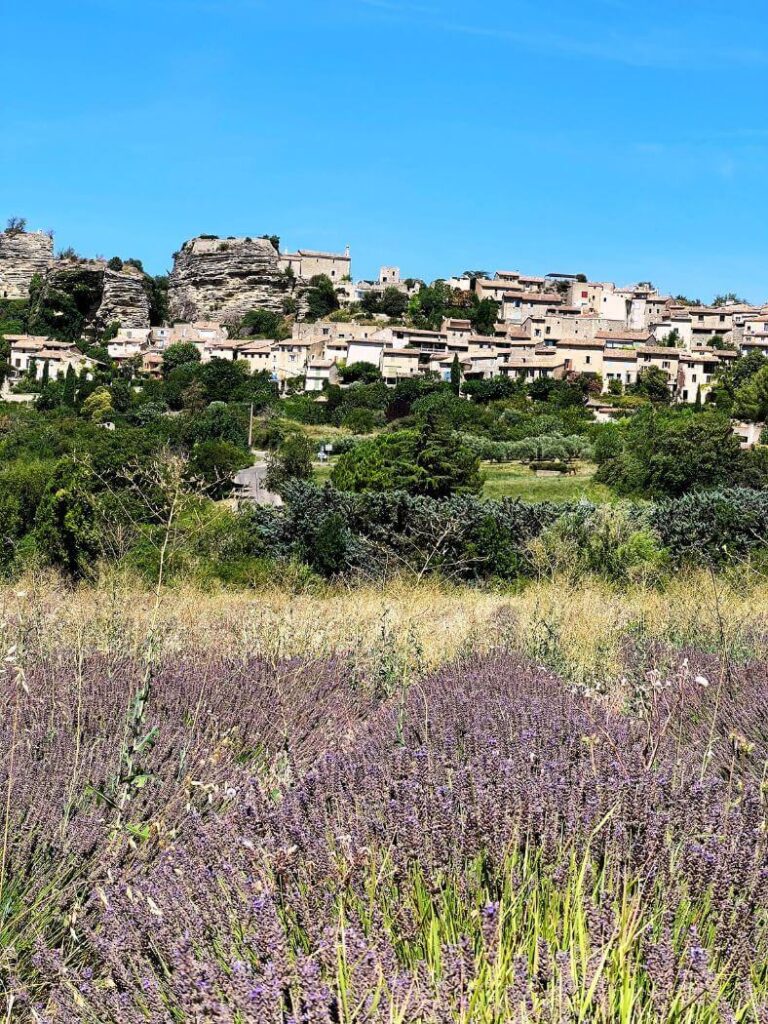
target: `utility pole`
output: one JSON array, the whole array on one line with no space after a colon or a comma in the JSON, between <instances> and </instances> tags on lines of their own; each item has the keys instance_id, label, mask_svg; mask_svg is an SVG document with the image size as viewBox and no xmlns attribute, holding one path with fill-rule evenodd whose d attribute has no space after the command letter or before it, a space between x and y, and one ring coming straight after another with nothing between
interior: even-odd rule
<instances>
[{"instance_id":1,"label":"utility pole","mask_svg":"<svg viewBox=\"0 0 768 1024\"><path fill-rule=\"evenodd\" d=\"M254 408L252 402L250 405L249 422L248 439L248 443L249 451L252 447L253 433L253 416Z\"/></svg>"}]
</instances>

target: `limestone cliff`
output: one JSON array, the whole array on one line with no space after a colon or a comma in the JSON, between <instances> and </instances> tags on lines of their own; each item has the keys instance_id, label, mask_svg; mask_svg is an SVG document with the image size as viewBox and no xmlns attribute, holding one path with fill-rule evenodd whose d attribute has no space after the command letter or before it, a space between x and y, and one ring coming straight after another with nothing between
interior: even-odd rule
<instances>
[{"instance_id":1,"label":"limestone cliff","mask_svg":"<svg viewBox=\"0 0 768 1024\"><path fill-rule=\"evenodd\" d=\"M53 258L53 238L44 232L2 231L0 235L0 298L27 299L31 282L34 275L44 275Z\"/></svg>"},{"instance_id":2,"label":"limestone cliff","mask_svg":"<svg viewBox=\"0 0 768 1024\"><path fill-rule=\"evenodd\" d=\"M111 269L104 260L86 260L73 258L55 260L44 276L39 292L33 296L31 322L36 325L36 333L45 333L56 328L57 322L65 320L68 326L67 331L77 338L80 330L98 334L115 321L122 327L143 328L150 326L150 306L144 273L127 263L119 270Z\"/></svg>"},{"instance_id":3,"label":"limestone cliff","mask_svg":"<svg viewBox=\"0 0 768 1024\"><path fill-rule=\"evenodd\" d=\"M253 308L262 308L278 313L283 312L285 299L291 294L293 279L279 268L279 252L267 238L237 238L221 239L202 236L185 242L174 258L174 266L169 279L169 299L171 318L177 320L213 320L226 323L236 321Z\"/></svg>"}]
</instances>

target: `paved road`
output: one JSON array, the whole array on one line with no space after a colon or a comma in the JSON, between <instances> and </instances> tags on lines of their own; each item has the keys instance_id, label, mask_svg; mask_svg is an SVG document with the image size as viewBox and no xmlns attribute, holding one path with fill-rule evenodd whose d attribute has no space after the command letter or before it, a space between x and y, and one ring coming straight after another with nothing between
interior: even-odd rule
<instances>
[{"instance_id":1,"label":"paved road","mask_svg":"<svg viewBox=\"0 0 768 1024\"><path fill-rule=\"evenodd\" d=\"M267 469L266 461L260 460L251 466L239 471L234 478L236 489L236 496L241 500L252 501L256 503L279 506L283 504L282 498L278 494L268 491L265 485Z\"/></svg>"}]
</instances>

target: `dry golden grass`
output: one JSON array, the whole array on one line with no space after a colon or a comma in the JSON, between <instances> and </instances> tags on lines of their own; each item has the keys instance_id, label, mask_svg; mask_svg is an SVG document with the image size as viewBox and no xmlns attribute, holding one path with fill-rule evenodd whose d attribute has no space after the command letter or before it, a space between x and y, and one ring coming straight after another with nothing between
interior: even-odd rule
<instances>
[{"instance_id":1,"label":"dry golden grass","mask_svg":"<svg viewBox=\"0 0 768 1024\"><path fill-rule=\"evenodd\" d=\"M481 652L500 645L515 649L579 682L603 686L621 678L629 644L648 649L655 645L729 651L741 657L758 652L768 629L768 581L747 571L732 579L701 573L679 575L664 591L637 587L622 591L595 579L575 585L551 580L532 583L518 593L449 586L433 581L388 583L386 588L329 586L313 592L294 593L279 584L256 592L206 592L184 585L156 594L114 574L98 584L72 590L53 577L31 577L13 586L0 587L0 617L7 646L16 642L28 658L61 649L140 653L152 631L161 653L216 651L237 656L256 654L270 659L326 656L340 652L362 666L383 666L388 673L421 673L464 653Z\"/></svg>"}]
</instances>

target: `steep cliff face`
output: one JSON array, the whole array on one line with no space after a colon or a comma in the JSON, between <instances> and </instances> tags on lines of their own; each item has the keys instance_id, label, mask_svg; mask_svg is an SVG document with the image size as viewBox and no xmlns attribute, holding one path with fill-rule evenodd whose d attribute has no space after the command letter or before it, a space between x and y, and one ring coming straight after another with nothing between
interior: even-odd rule
<instances>
[{"instance_id":1,"label":"steep cliff face","mask_svg":"<svg viewBox=\"0 0 768 1024\"><path fill-rule=\"evenodd\" d=\"M120 272L106 268L103 272L101 302L94 316L94 327L101 329L116 321L124 328L145 328L150 326L150 306L148 293L145 283L145 275L137 269L126 264Z\"/></svg>"},{"instance_id":2,"label":"steep cliff face","mask_svg":"<svg viewBox=\"0 0 768 1024\"><path fill-rule=\"evenodd\" d=\"M53 259L53 238L41 232L5 231L0 233L0 298L24 299L28 298L30 285L34 274L44 275Z\"/></svg>"},{"instance_id":3,"label":"steep cliff face","mask_svg":"<svg viewBox=\"0 0 768 1024\"><path fill-rule=\"evenodd\" d=\"M171 318L177 320L214 320L227 323L239 320L245 313L257 307L281 313L285 299L291 293L292 279L280 270L278 252L269 240L257 238L218 239L199 237L185 242L174 258L174 266L169 279L169 301Z\"/></svg>"},{"instance_id":4,"label":"steep cliff face","mask_svg":"<svg viewBox=\"0 0 768 1024\"><path fill-rule=\"evenodd\" d=\"M122 270L111 270L103 260L63 259L52 264L44 276L39 290L33 294L30 321L33 333L63 335L77 339L83 331L99 333L116 321L121 327L144 328L150 325L150 304L144 274L135 267L126 264Z\"/></svg>"}]
</instances>

